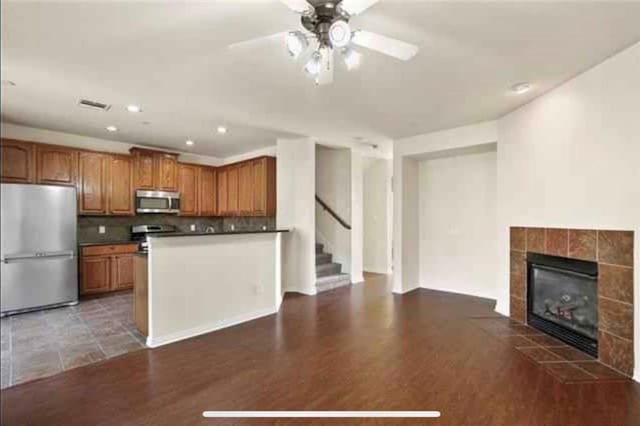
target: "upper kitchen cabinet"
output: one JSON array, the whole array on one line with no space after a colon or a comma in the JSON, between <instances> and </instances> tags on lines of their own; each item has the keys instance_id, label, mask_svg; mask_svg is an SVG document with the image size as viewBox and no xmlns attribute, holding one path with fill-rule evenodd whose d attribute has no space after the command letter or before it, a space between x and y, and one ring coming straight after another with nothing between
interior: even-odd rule
<instances>
[{"instance_id":1,"label":"upper kitchen cabinet","mask_svg":"<svg viewBox=\"0 0 640 426\"><path fill-rule=\"evenodd\" d=\"M177 155L173 154L136 148L132 148L130 152L135 156L135 189L143 189L169 191L177 191L178 187L178 170Z\"/></svg>"},{"instance_id":2,"label":"upper kitchen cabinet","mask_svg":"<svg viewBox=\"0 0 640 426\"><path fill-rule=\"evenodd\" d=\"M276 160L272 157L261 157L256 159L241 162L218 169L218 214L222 216L256 216L267 217L274 216L276 211Z\"/></svg>"},{"instance_id":3,"label":"upper kitchen cabinet","mask_svg":"<svg viewBox=\"0 0 640 426\"><path fill-rule=\"evenodd\" d=\"M199 211L198 205L199 197L199 179L200 167L195 165L185 164L178 164L178 191L180 194L180 215L185 216L199 216Z\"/></svg>"},{"instance_id":4,"label":"upper kitchen cabinet","mask_svg":"<svg viewBox=\"0 0 640 426\"><path fill-rule=\"evenodd\" d=\"M147 189L151 190L155 189L154 182L154 165L155 161L153 152L145 150L133 149L130 152L134 155L135 161L134 183L135 189Z\"/></svg>"},{"instance_id":5,"label":"upper kitchen cabinet","mask_svg":"<svg viewBox=\"0 0 640 426\"><path fill-rule=\"evenodd\" d=\"M201 216L215 216L218 214L217 203L217 174L216 169L209 167L200 167L199 188L199 208Z\"/></svg>"},{"instance_id":6,"label":"upper kitchen cabinet","mask_svg":"<svg viewBox=\"0 0 640 426\"><path fill-rule=\"evenodd\" d=\"M108 215L108 192L107 187L109 160L109 155L95 152L79 152L79 159L78 200L78 215Z\"/></svg>"},{"instance_id":7,"label":"upper kitchen cabinet","mask_svg":"<svg viewBox=\"0 0 640 426\"><path fill-rule=\"evenodd\" d=\"M132 157L124 155L110 155L108 159L108 210L110 215L125 216L131 216L135 214L134 207L134 194L133 190L134 170L134 161Z\"/></svg>"},{"instance_id":8,"label":"upper kitchen cabinet","mask_svg":"<svg viewBox=\"0 0 640 426\"><path fill-rule=\"evenodd\" d=\"M26 183L33 183L35 179L35 166L34 149L33 144L26 142L8 139L2 139L0 146L0 157L1 163L0 176L1 182Z\"/></svg>"},{"instance_id":9,"label":"upper kitchen cabinet","mask_svg":"<svg viewBox=\"0 0 640 426\"><path fill-rule=\"evenodd\" d=\"M269 217L275 216L276 212L276 159L273 157L262 157L251 162L252 168L252 180L253 198L252 202L253 208L253 215Z\"/></svg>"},{"instance_id":10,"label":"upper kitchen cabinet","mask_svg":"<svg viewBox=\"0 0 640 426\"><path fill-rule=\"evenodd\" d=\"M36 166L36 182L40 184L47 184L71 186L75 186L78 166L78 151L73 149L59 146L35 144Z\"/></svg>"}]
</instances>

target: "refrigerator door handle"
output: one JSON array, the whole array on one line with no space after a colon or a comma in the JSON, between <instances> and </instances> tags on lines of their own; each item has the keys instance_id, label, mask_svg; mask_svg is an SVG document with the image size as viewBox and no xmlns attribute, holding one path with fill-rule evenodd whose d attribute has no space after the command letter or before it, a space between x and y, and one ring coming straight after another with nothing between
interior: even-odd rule
<instances>
[{"instance_id":1,"label":"refrigerator door handle","mask_svg":"<svg viewBox=\"0 0 640 426\"><path fill-rule=\"evenodd\" d=\"M1 261L6 264L26 260L41 259L64 258L73 258L75 254L74 251L64 251L62 252L38 252L30 254L23 254L11 256L5 256Z\"/></svg>"}]
</instances>

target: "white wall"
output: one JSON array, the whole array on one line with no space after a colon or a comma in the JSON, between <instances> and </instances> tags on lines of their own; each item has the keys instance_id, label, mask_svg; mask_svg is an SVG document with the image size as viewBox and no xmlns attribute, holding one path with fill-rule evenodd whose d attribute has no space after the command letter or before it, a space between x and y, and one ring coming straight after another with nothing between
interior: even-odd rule
<instances>
[{"instance_id":1,"label":"white wall","mask_svg":"<svg viewBox=\"0 0 640 426\"><path fill-rule=\"evenodd\" d=\"M640 382L640 82L640 43L632 47L503 118L499 122L498 177L499 219L499 248L500 246L498 311L507 315L509 309L508 296L509 288L508 229L510 225L635 230L635 378Z\"/></svg>"},{"instance_id":2,"label":"white wall","mask_svg":"<svg viewBox=\"0 0 640 426\"><path fill-rule=\"evenodd\" d=\"M369 272L387 274L391 273L391 237L392 223L391 219L392 213L393 197L391 189L392 162L388 160L369 157L364 157L363 163L363 269Z\"/></svg>"},{"instance_id":3,"label":"white wall","mask_svg":"<svg viewBox=\"0 0 640 426\"><path fill-rule=\"evenodd\" d=\"M154 347L202 334L277 312L281 301L280 250L281 233L164 238L154 238L150 239L149 265L149 335L146 343Z\"/></svg>"},{"instance_id":4,"label":"white wall","mask_svg":"<svg viewBox=\"0 0 640 426\"><path fill-rule=\"evenodd\" d=\"M315 193L344 220L352 225L351 221L352 215L352 152L347 149L328 148L320 145L316 145L316 161L314 166L316 179ZM352 233L341 225L327 212L315 202L316 222L316 234L318 242L326 245L326 251L332 253L335 262L342 264L342 272L351 274L352 270L351 258L352 254Z\"/></svg>"},{"instance_id":5,"label":"white wall","mask_svg":"<svg viewBox=\"0 0 640 426\"><path fill-rule=\"evenodd\" d=\"M290 140L280 139L277 143L277 211L276 222L278 228L293 228L294 232L285 236L283 243L283 287L285 291L297 292L307 294L316 294L315 247L315 230L316 226L314 204L315 206L315 158L316 150L314 141L310 139L302 139Z\"/></svg>"},{"instance_id":6,"label":"white wall","mask_svg":"<svg viewBox=\"0 0 640 426\"><path fill-rule=\"evenodd\" d=\"M351 257L350 274L352 283L360 283L364 282L363 271L363 238L364 226L363 222L364 218L363 205L363 157L359 152L351 151L351 216L350 220L351 228Z\"/></svg>"},{"instance_id":7,"label":"white wall","mask_svg":"<svg viewBox=\"0 0 640 426\"><path fill-rule=\"evenodd\" d=\"M456 150L493 144L497 141L497 123L493 121L417 136L397 141L394 146L393 177L393 291L397 293L405 293L420 286L419 271L419 213L418 162L428 156L452 153Z\"/></svg>"},{"instance_id":8,"label":"white wall","mask_svg":"<svg viewBox=\"0 0 640 426\"><path fill-rule=\"evenodd\" d=\"M497 273L496 264L497 237L496 230L496 181L497 157L494 145L492 151L477 153L461 153L420 162L419 169L419 258L421 287L491 298L495 298Z\"/></svg>"},{"instance_id":9,"label":"white wall","mask_svg":"<svg viewBox=\"0 0 640 426\"><path fill-rule=\"evenodd\" d=\"M95 138L79 135L24 126L8 123L2 123L1 128L1 137L7 138L65 146L82 149L123 154L128 154L132 147L137 147L149 149L158 149L155 148L103 139ZM215 157L199 155L190 153L172 151L180 154L179 159L181 162L217 166L222 164L223 160Z\"/></svg>"}]
</instances>

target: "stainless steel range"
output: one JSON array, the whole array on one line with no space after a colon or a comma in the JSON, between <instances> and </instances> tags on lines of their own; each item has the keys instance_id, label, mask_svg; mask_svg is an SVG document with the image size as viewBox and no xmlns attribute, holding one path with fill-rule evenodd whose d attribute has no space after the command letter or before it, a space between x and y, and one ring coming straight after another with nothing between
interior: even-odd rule
<instances>
[{"instance_id":1,"label":"stainless steel range","mask_svg":"<svg viewBox=\"0 0 640 426\"><path fill-rule=\"evenodd\" d=\"M139 244L139 251L144 253L148 252L148 236L156 234L162 234L173 233L177 232L176 227L171 225L137 225L131 227L131 236L133 241L137 241Z\"/></svg>"}]
</instances>

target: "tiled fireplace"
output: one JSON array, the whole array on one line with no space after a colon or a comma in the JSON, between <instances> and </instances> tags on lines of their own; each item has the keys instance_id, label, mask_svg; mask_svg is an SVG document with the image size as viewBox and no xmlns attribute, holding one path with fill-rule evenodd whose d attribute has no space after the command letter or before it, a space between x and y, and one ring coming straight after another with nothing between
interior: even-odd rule
<instances>
[{"instance_id":1,"label":"tiled fireplace","mask_svg":"<svg viewBox=\"0 0 640 426\"><path fill-rule=\"evenodd\" d=\"M633 351L633 278L634 274L633 255L634 233L629 231L587 230L544 228L511 227L510 236L510 307L512 319L527 324L527 259L536 259L535 253L539 254L593 262L597 267L597 312L598 316L597 353L599 361L629 376L633 373L634 356Z\"/></svg>"}]
</instances>

